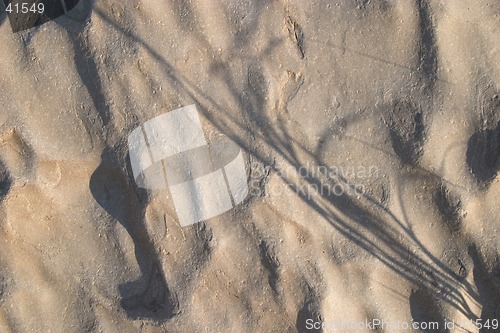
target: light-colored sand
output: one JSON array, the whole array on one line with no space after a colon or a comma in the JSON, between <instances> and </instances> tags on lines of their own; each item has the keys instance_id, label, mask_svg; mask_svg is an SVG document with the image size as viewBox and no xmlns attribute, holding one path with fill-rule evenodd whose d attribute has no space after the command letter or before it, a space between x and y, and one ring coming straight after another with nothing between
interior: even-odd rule
<instances>
[{"instance_id":1,"label":"light-colored sand","mask_svg":"<svg viewBox=\"0 0 500 333\"><path fill-rule=\"evenodd\" d=\"M0 187L0 332L307 332L308 319L332 325L345 321L384 320L388 323L439 321L443 333L445 321L500 319L499 177L500 159L500 3L486 0L412 1L95 1L89 19L63 17L28 31L13 34L4 13L0 20ZM127 149L127 136L136 126L158 115L189 104L197 105L206 134L214 136L226 135L239 144L245 153L251 193L243 205L208 221L181 229L168 191L145 191L134 185ZM329 179L317 171L326 168L339 172ZM383 332L415 332L384 327Z\"/></svg>"}]
</instances>

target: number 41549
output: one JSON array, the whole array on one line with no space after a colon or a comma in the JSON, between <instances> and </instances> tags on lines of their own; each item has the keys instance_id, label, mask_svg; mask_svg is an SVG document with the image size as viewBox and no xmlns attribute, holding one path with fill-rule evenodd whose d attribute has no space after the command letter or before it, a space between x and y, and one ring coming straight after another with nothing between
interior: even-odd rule
<instances>
[{"instance_id":1,"label":"number 41549","mask_svg":"<svg viewBox=\"0 0 500 333\"><path fill-rule=\"evenodd\" d=\"M9 3L6 9L6 10L9 14L14 12L15 13L21 13L25 14L30 13L34 13L43 14L45 8L43 3L34 3L30 5L29 3L14 3L16 4Z\"/></svg>"}]
</instances>

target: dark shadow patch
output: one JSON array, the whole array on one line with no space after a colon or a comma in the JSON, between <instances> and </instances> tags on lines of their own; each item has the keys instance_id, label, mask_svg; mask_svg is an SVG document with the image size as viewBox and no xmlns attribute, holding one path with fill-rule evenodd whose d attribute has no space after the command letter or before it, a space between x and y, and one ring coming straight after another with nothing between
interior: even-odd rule
<instances>
[{"instance_id":1,"label":"dark shadow patch","mask_svg":"<svg viewBox=\"0 0 500 333\"><path fill-rule=\"evenodd\" d=\"M393 149L402 162L412 164L417 162L422 153L422 148L425 137L425 133L424 118L422 112L410 102L406 101L395 101L392 106L389 112L389 118L387 122L389 127L391 141Z\"/></svg>"},{"instance_id":2,"label":"dark shadow patch","mask_svg":"<svg viewBox=\"0 0 500 333\"><path fill-rule=\"evenodd\" d=\"M92 9L94 5L95 0L66 0L66 14L61 16L54 20L58 25L71 32L76 33L81 32L89 22L90 20Z\"/></svg>"},{"instance_id":3,"label":"dark shadow patch","mask_svg":"<svg viewBox=\"0 0 500 333\"><path fill-rule=\"evenodd\" d=\"M324 332L322 328L317 329L313 328L311 323L322 322L322 318L319 305L316 300L312 299L307 299L302 308L298 311L297 315L296 324L296 328L299 333L306 333L304 332L313 333L319 333Z\"/></svg>"},{"instance_id":4,"label":"dark shadow patch","mask_svg":"<svg viewBox=\"0 0 500 333\"><path fill-rule=\"evenodd\" d=\"M443 219L453 233L459 230L461 226L463 212L462 209L462 204L460 199L458 195L453 194L446 186L442 185L437 192L435 196L435 201L439 211L442 215Z\"/></svg>"},{"instance_id":5,"label":"dark shadow patch","mask_svg":"<svg viewBox=\"0 0 500 333\"><path fill-rule=\"evenodd\" d=\"M437 301L430 292L425 289L420 289L412 292L409 299L411 316L414 322L424 323L428 325L427 329L422 329L418 332L448 332L445 328L445 320L441 310L437 303Z\"/></svg>"},{"instance_id":6,"label":"dark shadow patch","mask_svg":"<svg viewBox=\"0 0 500 333\"><path fill-rule=\"evenodd\" d=\"M3 274L1 272L0 275L0 299L2 299L4 295L7 288L7 283L5 278Z\"/></svg>"},{"instance_id":7,"label":"dark shadow patch","mask_svg":"<svg viewBox=\"0 0 500 333\"><path fill-rule=\"evenodd\" d=\"M259 253L261 261L263 265L268 272L269 273L268 277L268 281L271 288L275 294L278 294L278 290L277 285L279 281L278 269L280 265L280 263L275 254L273 249L263 240L259 245Z\"/></svg>"},{"instance_id":8,"label":"dark shadow patch","mask_svg":"<svg viewBox=\"0 0 500 333\"><path fill-rule=\"evenodd\" d=\"M139 280L123 284L118 287L122 298L121 304L127 315L134 319L148 318L159 321L170 319L178 312L178 302L174 294L170 291L152 241L148 236L144 220L145 207L148 201L147 191L136 187L131 175L126 175L115 165L121 165L110 152L103 152L101 163L91 176L89 187L93 196L99 205L124 227L134 242L135 254L142 276Z\"/></svg>"},{"instance_id":9,"label":"dark shadow patch","mask_svg":"<svg viewBox=\"0 0 500 333\"><path fill-rule=\"evenodd\" d=\"M8 193L12 185L12 180L10 175L7 169L1 161L0 162L0 202Z\"/></svg>"},{"instance_id":10,"label":"dark shadow patch","mask_svg":"<svg viewBox=\"0 0 500 333\"><path fill-rule=\"evenodd\" d=\"M178 311L178 302L167 286L163 275L158 266L153 265L149 274L143 276L140 280L124 284L119 286L119 290L123 297L121 303L122 306L130 317L135 319L148 318L159 320L173 317Z\"/></svg>"},{"instance_id":11,"label":"dark shadow patch","mask_svg":"<svg viewBox=\"0 0 500 333\"><path fill-rule=\"evenodd\" d=\"M471 172L481 185L487 186L496 176L500 168L500 120L494 129L489 129L481 130L473 134L469 140L466 155L466 162Z\"/></svg>"},{"instance_id":12,"label":"dark shadow patch","mask_svg":"<svg viewBox=\"0 0 500 333\"><path fill-rule=\"evenodd\" d=\"M438 61L436 43L434 29L430 7L426 0L418 0L418 8L420 27L420 48L418 54L420 61L420 70L426 81L425 82L428 88L432 89L437 79L437 75Z\"/></svg>"},{"instance_id":13,"label":"dark shadow patch","mask_svg":"<svg viewBox=\"0 0 500 333\"><path fill-rule=\"evenodd\" d=\"M303 31L301 27L295 19L290 16L287 16L285 22L286 22L286 26L288 31L290 40L294 43L300 55L300 56L302 60L305 56L305 52L304 35Z\"/></svg>"},{"instance_id":14,"label":"dark shadow patch","mask_svg":"<svg viewBox=\"0 0 500 333\"><path fill-rule=\"evenodd\" d=\"M69 35L74 49L74 59L77 71L93 102L95 108L101 119L104 126L108 124L110 120L110 111L104 93L104 89L101 81L97 64L94 59L91 51L88 45L88 42L77 33L72 33Z\"/></svg>"},{"instance_id":15,"label":"dark shadow patch","mask_svg":"<svg viewBox=\"0 0 500 333\"><path fill-rule=\"evenodd\" d=\"M500 273L500 264L497 256L496 263L491 270L488 269L488 265L480 252L475 245L469 246L469 254L472 260L474 266L473 270L474 280L476 286L479 294L479 300L482 307L480 318L483 324L487 322L491 323L494 319L498 320L500 317L500 290L498 284L494 283L500 281L500 276L494 276ZM498 329L492 329L492 327L485 327L478 331L481 333L491 333L498 332Z\"/></svg>"},{"instance_id":16,"label":"dark shadow patch","mask_svg":"<svg viewBox=\"0 0 500 333\"><path fill-rule=\"evenodd\" d=\"M3 24L8 17L6 12L5 11L5 7L4 2L1 2L0 0L0 27Z\"/></svg>"}]
</instances>

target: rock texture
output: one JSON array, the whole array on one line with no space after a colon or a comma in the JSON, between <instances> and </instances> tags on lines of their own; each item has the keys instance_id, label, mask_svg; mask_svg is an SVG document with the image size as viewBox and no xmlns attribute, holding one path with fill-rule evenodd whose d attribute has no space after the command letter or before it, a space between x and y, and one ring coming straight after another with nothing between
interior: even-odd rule
<instances>
[{"instance_id":1,"label":"rock texture","mask_svg":"<svg viewBox=\"0 0 500 333\"><path fill-rule=\"evenodd\" d=\"M380 318L390 322L439 322L443 333L445 321L500 319L499 197L500 139L500 3L493 1L376 0L336 1L195 1L86 1L77 10L33 29L12 33L5 12L0 15L0 332L321 332L307 327L308 320L330 323ZM180 228L169 191L148 191L135 186L127 150L127 135L136 127L157 115L195 103L208 136L227 136L244 150L250 193L242 205L208 221Z\"/></svg>"}]
</instances>

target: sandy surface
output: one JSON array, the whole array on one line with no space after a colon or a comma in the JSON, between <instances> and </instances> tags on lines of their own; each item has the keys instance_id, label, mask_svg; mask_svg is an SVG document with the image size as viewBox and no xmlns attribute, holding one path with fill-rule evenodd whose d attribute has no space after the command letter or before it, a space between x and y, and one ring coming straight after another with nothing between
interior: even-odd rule
<instances>
[{"instance_id":1,"label":"sandy surface","mask_svg":"<svg viewBox=\"0 0 500 333\"><path fill-rule=\"evenodd\" d=\"M326 325L380 319L390 324L439 322L439 332L479 331L466 320L500 320L499 198L500 138L500 2L483 0L315 1L109 1L86 2L91 13L82 10L29 30L13 33L4 12L0 17L0 311L0 332L318 332L307 323L320 322ZM132 130L153 117L195 103L205 131L209 137L228 136L244 151L250 193L243 203L228 212L201 223L181 228L168 190L150 191L136 187L130 165L126 138ZM421 332L385 326L379 332ZM369 328L329 330L336 332L369 332ZM455 322L455 330L445 328L445 322ZM497 332L491 327L480 332Z\"/></svg>"}]
</instances>

